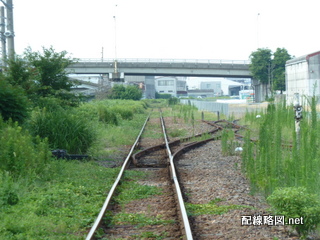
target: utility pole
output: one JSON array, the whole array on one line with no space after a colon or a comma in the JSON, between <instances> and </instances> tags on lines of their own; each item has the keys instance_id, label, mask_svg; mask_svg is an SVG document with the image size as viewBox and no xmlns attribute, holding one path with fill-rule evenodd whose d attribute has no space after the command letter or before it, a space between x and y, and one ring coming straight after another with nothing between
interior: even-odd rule
<instances>
[{"instance_id":1,"label":"utility pole","mask_svg":"<svg viewBox=\"0 0 320 240\"><path fill-rule=\"evenodd\" d=\"M7 17L6 32L5 30L4 35L7 39L8 51L8 57L10 58L14 58L15 51L14 44L14 32L13 13L13 5L12 0L6 0L6 3L4 0L0 0L4 5L6 9L6 19Z\"/></svg>"},{"instance_id":2,"label":"utility pole","mask_svg":"<svg viewBox=\"0 0 320 240\"><path fill-rule=\"evenodd\" d=\"M109 73L109 78L114 82L123 82L124 80L124 74L123 72L119 72L118 66L117 55L117 26L116 15L117 5L115 5L115 15L113 16L114 22L114 57L114 71L113 73Z\"/></svg>"},{"instance_id":3,"label":"utility pole","mask_svg":"<svg viewBox=\"0 0 320 240\"><path fill-rule=\"evenodd\" d=\"M268 66L268 78L269 92L271 95L272 98L273 96L273 77L274 67L275 67L272 61L272 59L271 59Z\"/></svg>"},{"instance_id":4,"label":"utility pole","mask_svg":"<svg viewBox=\"0 0 320 240\"><path fill-rule=\"evenodd\" d=\"M12 0L7 0L6 8L7 16L7 32L8 51L8 55L10 59L14 58L15 51L14 44L14 32L13 15L13 5Z\"/></svg>"},{"instance_id":5,"label":"utility pole","mask_svg":"<svg viewBox=\"0 0 320 240\"><path fill-rule=\"evenodd\" d=\"M6 49L6 38L4 34L5 32L5 17L4 8L2 5L0 8L0 35L1 41L2 59L2 64L0 65L5 66L6 64L6 60L7 56Z\"/></svg>"},{"instance_id":6,"label":"utility pole","mask_svg":"<svg viewBox=\"0 0 320 240\"><path fill-rule=\"evenodd\" d=\"M102 46L101 57L101 62L105 61L104 60L104 48Z\"/></svg>"}]
</instances>

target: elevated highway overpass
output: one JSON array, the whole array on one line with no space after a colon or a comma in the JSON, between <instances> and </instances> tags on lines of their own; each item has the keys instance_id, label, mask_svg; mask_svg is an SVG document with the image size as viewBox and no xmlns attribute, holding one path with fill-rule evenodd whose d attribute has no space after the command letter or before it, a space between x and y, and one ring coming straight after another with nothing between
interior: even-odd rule
<instances>
[{"instance_id":1,"label":"elevated highway overpass","mask_svg":"<svg viewBox=\"0 0 320 240\"><path fill-rule=\"evenodd\" d=\"M214 77L246 78L252 78L252 74L249 70L249 61L245 60L198 60L194 59L190 60L186 59L117 59L116 63L117 72L122 73L125 75L133 76L137 75L146 76L191 76ZM77 63L70 65L67 69L68 72L72 74L107 74L115 72L115 59L80 59Z\"/></svg>"}]
</instances>

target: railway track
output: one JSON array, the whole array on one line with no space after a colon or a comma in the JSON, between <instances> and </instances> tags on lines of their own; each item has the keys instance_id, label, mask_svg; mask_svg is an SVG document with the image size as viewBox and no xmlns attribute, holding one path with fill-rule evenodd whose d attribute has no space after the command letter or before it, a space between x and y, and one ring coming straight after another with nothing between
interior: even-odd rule
<instances>
[{"instance_id":1,"label":"railway track","mask_svg":"<svg viewBox=\"0 0 320 240\"><path fill-rule=\"evenodd\" d=\"M186 204L198 204L208 197L207 201L218 199L223 199L224 195L214 190L210 194L204 192L203 187L210 187L208 171L213 162L206 166L211 160L207 157L200 160L204 167L199 167L200 161L195 161L201 155L203 150L197 150L199 146L205 145L207 150L213 144L218 144L214 141L219 137L219 131L228 128L235 132L242 128L235 123L226 121L204 122L209 127L201 134L181 139L169 139L166 135L165 121L160 117L148 118L135 143L132 147L110 192L97 218L86 239L187 239L219 239L223 237L214 223L219 217L200 217L187 217ZM141 172L146 176L135 181L138 185L156 188L159 192L145 198L137 199L124 203L120 201L122 192L118 185L123 186L126 181L133 181L129 178L123 178L123 175L129 175L133 172ZM241 204L250 205L250 200L243 196ZM235 190L234 195L237 197L247 190ZM246 181L241 176L237 176L240 182ZM221 167L218 167L216 175L220 175ZM248 213L247 209L240 211ZM222 166L227 165L219 162ZM234 197L229 197L232 201ZM120 216L124 216L121 220Z\"/></svg>"},{"instance_id":2,"label":"railway track","mask_svg":"<svg viewBox=\"0 0 320 240\"><path fill-rule=\"evenodd\" d=\"M173 159L187 149L192 148L211 140L199 141L203 134L183 139L179 139L169 142L166 132L165 124L162 116L155 118L147 119L135 143L132 147L112 188L97 218L86 239L106 239L119 239L124 238L126 239L143 237L144 233L151 233L155 236L161 236L167 239L193 239L188 217L184 205L184 199L179 183ZM161 189L161 193L141 200L133 201L125 206L116 203L113 199L116 195L121 195L116 190L120 182L126 180L121 180L126 171L136 171L143 172L148 176L138 183L142 185L153 186ZM111 218L120 215L123 211L134 217L146 218L153 221L151 225L138 226L134 221L122 221L103 221L104 217L107 211L112 211ZM206 133L208 138L209 134L217 132L219 129L216 128ZM158 138L149 138L150 131L158 136ZM139 151L134 154L132 153L139 148Z\"/></svg>"}]
</instances>

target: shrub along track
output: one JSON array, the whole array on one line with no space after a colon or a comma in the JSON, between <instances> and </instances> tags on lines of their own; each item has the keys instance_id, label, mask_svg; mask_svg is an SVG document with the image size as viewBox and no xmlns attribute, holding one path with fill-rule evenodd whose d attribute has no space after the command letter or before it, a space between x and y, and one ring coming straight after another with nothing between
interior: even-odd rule
<instances>
[{"instance_id":1,"label":"shrub along track","mask_svg":"<svg viewBox=\"0 0 320 240\"><path fill-rule=\"evenodd\" d=\"M198 148L193 149L179 156L176 166L179 170L179 179L182 183L185 194L184 198L192 206L199 206L211 202L215 202L217 213L221 213L219 206L223 209L227 209L220 215L213 213L202 213L198 215L190 210L193 239L296 239L288 237L285 227L281 226L272 227L268 226L241 226L241 215L266 215L268 207L261 198L250 195L250 187L240 170L241 163L239 156L222 156L220 140L209 142ZM141 226L124 224L111 227L105 227L101 239L140 239L144 237L148 239L180 239L181 233L176 214L175 199L170 188L172 182L166 178L169 174L164 167L167 163L163 155L165 150L160 148L146 158L137 154L133 170L149 172L146 178L137 182L142 185L155 186L164 189L162 195L155 195L145 199L132 201L124 205L114 205L112 209L119 213L124 212L133 216L144 214L151 218L163 220L158 224ZM166 126L170 129L176 128L185 129L189 132L197 134L211 131L222 127L220 123L218 127L216 122L198 123L194 129L190 124L178 123L170 116L165 119ZM144 136L140 143L140 149L145 149L164 143L161 138ZM156 118L150 118L151 128L157 135L159 130L155 127L160 121ZM224 122L223 127L230 126L238 130L238 125ZM179 147L174 146L175 153ZM185 141L183 145L189 145ZM228 208L223 206L233 206Z\"/></svg>"}]
</instances>

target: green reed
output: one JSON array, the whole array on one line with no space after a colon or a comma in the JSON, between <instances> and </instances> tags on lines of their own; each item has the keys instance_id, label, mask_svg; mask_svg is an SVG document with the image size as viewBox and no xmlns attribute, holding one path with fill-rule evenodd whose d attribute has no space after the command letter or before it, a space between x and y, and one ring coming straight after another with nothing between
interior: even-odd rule
<instances>
[{"instance_id":1,"label":"green reed","mask_svg":"<svg viewBox=\"0 0 320 240\"><path fill-rule=\"evenodd\" d=\"M295 126L294 111L292 106L286 106L285 103L277 104L270 104L267 110L259 119L255 119L257 123L254 125L258 127L258 141L253 143L250 139L254 130L247 132L244 146L242 169L246 173L252 184L253 190L260 189L267 196L271 194L277 187L305 187L311 192L319 192L320 188L320 178L319 174L320 168L320 152L317 144L319 141L319 119L318 119L315 106L317 101L311 98L308 102L309 106L304 106L304 109L311 109L311 112L305 112L303 120L301 122L300 138L298 141ZM246 120L255 121L252 117L246 115Z\"/></svg>"}]
</instances>

